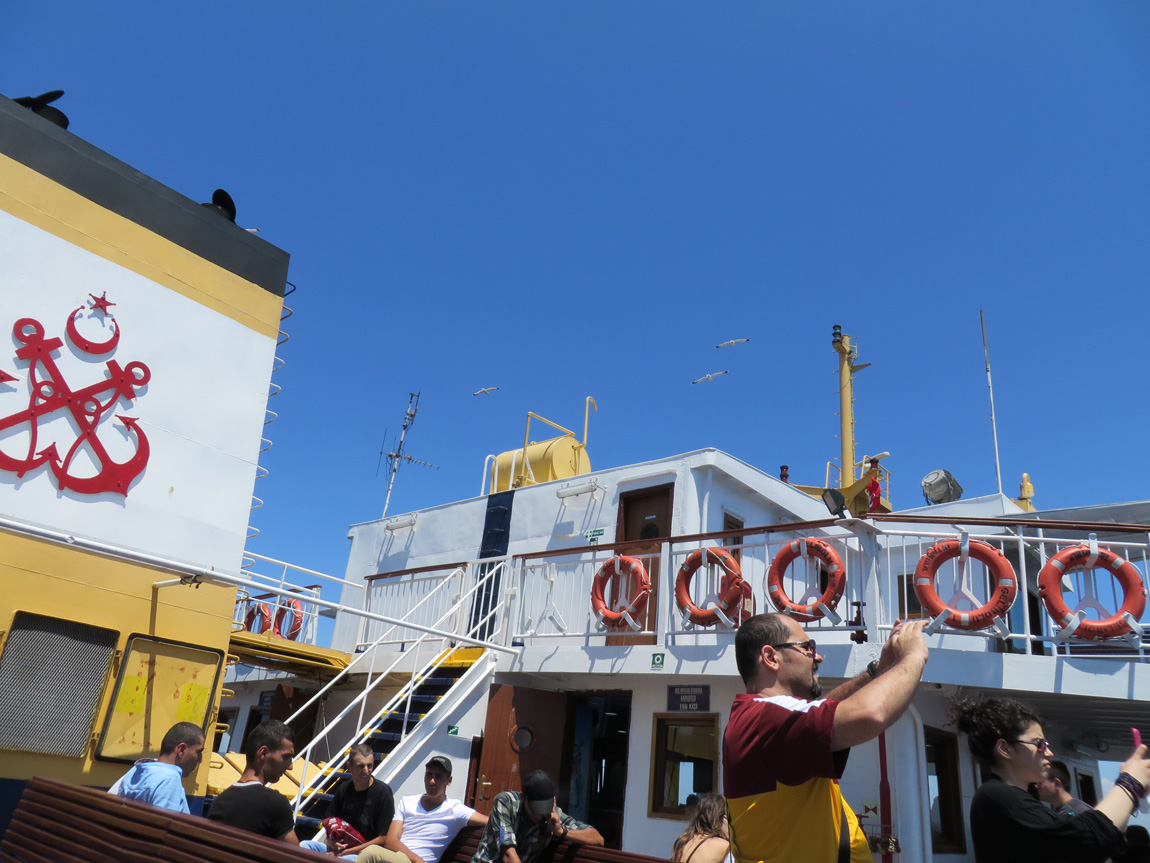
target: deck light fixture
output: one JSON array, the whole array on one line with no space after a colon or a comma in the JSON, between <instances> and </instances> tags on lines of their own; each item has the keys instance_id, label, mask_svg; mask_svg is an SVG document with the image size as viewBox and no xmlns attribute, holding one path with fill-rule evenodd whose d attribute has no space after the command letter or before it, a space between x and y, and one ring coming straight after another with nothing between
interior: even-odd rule
<instances>
[{"instance_id":1,"label":"deck light fixture","mask_svg":"<svg viewBox=\"0 0 1150 863\"><path fill-rule=\"evenodd\" d=\"M823 491L822 496L823 501L831 515L838 517L850 517L849 511L846 508L846 503L844 495L837 489L828 488Z\"/></svg>"},{"instance_id":2,"label":"deck light fixture","mask_svg":"<svg viewBox=\"0 0 1150 863\"><path fill-rule=\"evenodd\" d=\"M928 505L947 503L959 500L963 492L962 487L947 470L934 470L927 474L921 482L925 499Z\"/></svg>"},{"instance_id":3,"label":"deck light fixture","mask_svg":"<svg viewBox=\"0 0 1150 863\"><path fill-rule=\"evenodd\" d=\"M563 499L584 494L593 494L599 491L605 490L595 479L578 485L571 485L560 488L556 492L557 498Z\"/></svg>"},{"instance_id":4,"label":"deck light fixture","mask_svg":"<svg viewBox=\"0 0 1150 863\"><path fill-rule=\"evenodd\" d=\"M384 530L390 532L409 527L414 527L416 520L415 514L398 517L389 521L384 524Z\"/></svg>"}]
</instances>

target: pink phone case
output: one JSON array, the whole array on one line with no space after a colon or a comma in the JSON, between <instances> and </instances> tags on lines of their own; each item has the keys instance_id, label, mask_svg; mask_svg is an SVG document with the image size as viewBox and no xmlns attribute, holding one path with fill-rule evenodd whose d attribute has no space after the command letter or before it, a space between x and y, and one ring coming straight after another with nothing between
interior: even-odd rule
<instances>
[{"instance_id":1,"label":"pink phone case","mask_svg":"<svg viewBox=\"0 0 1150 863\"><path fill-rule=\"evenodd\" d=\"M1132 731L1134 746L1136 749L1142 745L1142 740L1140 731L1136 728L1132 728L1131 731Z\"/></svg>"}]
</instances>

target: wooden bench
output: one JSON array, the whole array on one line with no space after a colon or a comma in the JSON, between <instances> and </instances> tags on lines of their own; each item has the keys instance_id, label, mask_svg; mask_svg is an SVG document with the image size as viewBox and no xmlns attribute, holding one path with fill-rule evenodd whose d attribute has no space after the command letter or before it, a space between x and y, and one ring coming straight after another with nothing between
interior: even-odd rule
<instances>
[{"instance_id":1,"label":"wooden bench","mask_svg":"<svg viewBox=\"0 0 1150 863\"><path fill-rule=\"evenodd\" d=\"M656 857L608 848L587 845L570 841L564 841L556 845L549 846L540 857L539 863L668 863L667 858ZM440 857L439 863L469 863L478 847L484 828L476 826L464 827Z\"/></svg>"},{"instance_id":2,"label":"wooden bench","mask_svg":"<svg viewBox=\"0 0 1150 863\"><path fill-rule=\"evenodd\" d=\"M4 863L227 863L266 861L273 863L315 863L334 859L289 844L195 816L159 809L98 790L39 777L29 780L0 844L0 860Z\"/></svg>"},{"instance_id":3,"label":"wooden bench","mask_svg":"<svg viewBox=\"0 0 1150 863\"><path fill-rule=\"evenodd\" d=\"M255 860L271 863L331 863L334 858L195 816L160 809L93 789L37 776L29 781L0 844L1 863L221 863L248 863ZM667 863L666 859L566 841L547 849L538 863ZM484 831L482 827L464 827L444 852L439 863L470 863Z\"/></svg>"}]
</instances>

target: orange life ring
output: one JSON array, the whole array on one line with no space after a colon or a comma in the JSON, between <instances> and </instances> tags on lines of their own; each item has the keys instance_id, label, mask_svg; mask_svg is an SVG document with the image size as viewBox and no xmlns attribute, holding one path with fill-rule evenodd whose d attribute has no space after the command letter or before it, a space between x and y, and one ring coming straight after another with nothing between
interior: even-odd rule
<instances>
[{"instance_id":1,"label":"orange life ring","mask_svg":"<svg viewBox=\"0 0 1150 863\"><path fill-rule=\"evenodd\" d=\"M1017 578L1011 564L997 548L983 542L970 541L968 555L983 563L989 570L993 579L991 595L986 604L972 611L961 611L944 604L933 585L941 564L961 554L961 540L954 539L937 542L920 559L914 575L914 592L920 603L934 618L949 611L945 624L955 628L969 631L985 629L997 618L1003 617L1013 604L1017 595Z\"/></svg>"},{"instance_id":2,"label":"orange life ring","mask_svg":"<svg viewBox=\"0 0 1150 863\"><path fill-rule=\"evenodd\" d=\"M687 613L690 621L699 626L713 626L721 621L717 611L721 609L725 614L733 607L740 607L745 585L739 564L730 553L720 548L713 547L693 551L680 567L675 584L675 598L679 611ZM709 563L720 565L725 571L720 587L719 603L716 607L705 610L693 604L690 597L690 583L695 573L705 561ZM728 618L741 616L727 614Z\"/></svg>"},{"instance_id":3,"label":"orange life ring","mask_svg":"<svg viewBox=\"0 0 1150 863\"><path fill-rule=\"evenodd\" d=\"M643 613L648 603L650 588L649 578L642 561L635 557L620 555L606 561L597 572L593 580L591 591L591 606L597 618L609 629L624 629L631 628L624 614L628 615L637 623L641 623L638 619ZM607 581L624 572L628 573L632 581L631 602L625 609L614 610L607 607L604 597Z\"/></svg>"},{"instance_id":4,"label":"orange life ring","mask_svg":"<svg viewBox=\"0 0 1150 863\"><path fill-rule=\"evenodd\" d=\"M790 542L776 554L769 569L767 579L767 592L776 609L802 622L810 622L822 618L825 613L818 607L822 604L834 611L842 597L846 582L846 572L842 559L831 544L822 540L805 538ZM815 603L805 605L799 604L790 599L783 588L783 576L792 562L803 555L803 544L808 555L813 555L828 575L827 588Z\"/></svg>"},{"instance_id":5,"label":"orange life ring","mask_svg":"<svg viewBox=\"0 0 1150 863\"><path fill-rule=\"evenodd\" d=\"M1062 576L1071 570L1093 568L1097 562L1110 571L1122 586L1124 594L1122 606L1114 616L1098 621L1082 619L1073 634L1081 638L1102 639L1122 636L1132 631L1124 616L1128 611L1136 621L1140 619L1145 609L1147 591L1139 572L1134 565L1106 549L1097 549L1096 556L1091 554L1090 546L1081 545L1066 548L1049 558L1039 575L1039 593L1049 614L1062 629L1068 626L1075 617L1064 601L1061 584Z\"/></svg>"},{"instance_id":6,"label":"orange life ring","mask_svg":"<svg viewBox=\"0 0 1150 863\"><path fill-rule=\"evenodd\" d=\"M302 631L304 619L304 612L301 602L294 598L280 599L276 612L273 630L276 635L291 640L296 640Z\"/></svg>"},{"instance_id":7,"label":"orange life ring","mask_svg":"<svg viewBox=\"0 0 1150 863\"><path fill-rule=\"evenodd\" d=\"M272 615L269 607L267 603L260 602L251 604L245 620L245 627L248 631L258 634L265 632L272 627Z\"/></svg>"}]
</instances>

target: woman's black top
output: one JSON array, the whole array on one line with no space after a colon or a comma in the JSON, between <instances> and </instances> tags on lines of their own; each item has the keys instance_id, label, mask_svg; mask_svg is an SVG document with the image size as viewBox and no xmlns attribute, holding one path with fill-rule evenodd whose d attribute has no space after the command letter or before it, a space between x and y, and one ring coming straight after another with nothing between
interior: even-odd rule
<instances>
[{"instance_id":1,"label":"woman's black top","mask_svg":"<svg viewBox=\"0 0 1150 863\"><path fill-rule=\"evenodd\" d=\"M1101 863L1125 850L1125 835L1102 813L1094 810L1078 815L1060 816L1023 790L1009 785L997 776L993 776L977 790L971 805L971 825L976 863Z\"/></svg>"}]
</instances>

